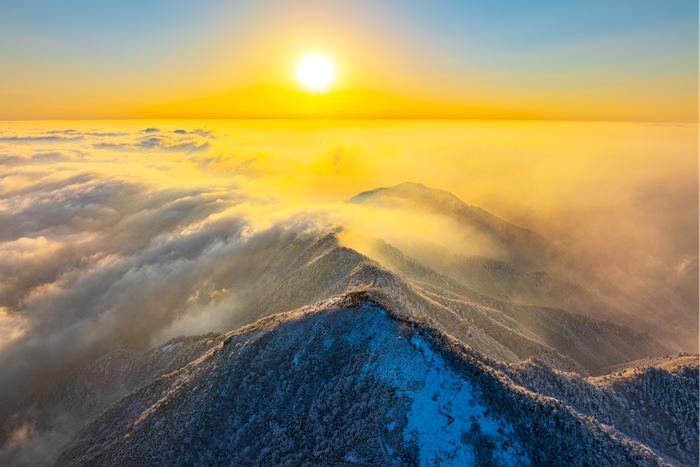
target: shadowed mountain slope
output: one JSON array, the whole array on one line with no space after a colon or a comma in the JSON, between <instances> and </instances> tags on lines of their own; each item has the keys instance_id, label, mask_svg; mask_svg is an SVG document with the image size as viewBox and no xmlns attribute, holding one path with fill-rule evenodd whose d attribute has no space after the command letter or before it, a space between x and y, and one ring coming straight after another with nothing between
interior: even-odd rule
<instances>
[{"instance_id":1,"label":"shadowed mountain slope","mask_svg":"<svg viewBox=\"0 0 700 467\"><path fill-rule=\"evenodd\" d=\"M148 454L164 464L195 462L179 449L193 440L199 463L218 463L234 449L239 463L295 462L294 452L307 462L326 457L341 463L467 463L477 459L498 464L562 461L589 454L609 465L693 462L697 440L692 417L685 409L698 406L691 394L693 370L658 372L653 356L668 354L670 350L649 335L577 312L578 299L593 303L595 294L542 272L524 270L537 258L554 257L544 239L476 208L465 209L462 202L445 192L437 192L439 204L512 246L519 266L488 258L456 258L456 264L476 260L474 268L443 270L379 239L364 253L345 245L342 228L284 224L251 235L243 221L217 223L212 232L198 231L156 244L145 256L173 259L172 273L188 269L193 287L162 286L158 298L144 292L128 299L140 313L112 316L115 326L74 348L75 354L52 356L52 334L32 336L30 351L47 363L22 374L12 364L5 367L27 391L0 387L0 393L9 395L0 412L0 463L29 464L52 458L89 422L96 420L61 460L70 463L136 462ZM429 409L448 414L448 426L429 424L435 413L406 422L406 400L398 397L438 379L442 387L464 387L464 375L442 380L446 365L421 367L416 357L426 349L420 343L397 347L390 343L406 337L392 329L395 325L428 332L444 362L476 361L469 374L479 380L462 393L457 388L444 397L487 410L467 413L470 421L455 431L451 424L463 414L447 403ZM277 405L292 404L290 415L298 432L313 420L354 435L346 439L325 426L311 439L292 433L292 426L267 416ZM481 386L484 373L492 376L521 410L515 415L497 410ZM384 375L385 365L357 383L335 379L330 368L362 367L382 359L397 379ZM237 329L230 339L268 359L263 369L249 367L256 357L245 352L221 359L231 348L216 349L228 329ZM586 376L624 370L631 360L654 369L610 384ZM523 421L528 412L565 414L554 422L562 433L540 440L527 436L533 426L540 435L553 427L543 414L538 426ZM76 300L79 306L65 307L65 322L75 314L92 320L100 308ZM428 199L423 206L430 209L435 192L407 183L398 193ZM403 427L389 439L378 428L376 414L391 406L392 413L382 426ZM29 431L33 445L50 451L34 457L14 440ZM286 361L292 351L327 372L315 372L299 363L273 365L273 360ZM333 336L329 344L304 343L294 330L299 325L310 336ZM350 336L360 333L376 354L341 355L358 352ZM248 372L265 383L254 392L239 392ZM417 380L389 364L394 360L429 376ZM289 451L276 451L267 442L284 432ZM139 428L146 407L151 407L159 425ZM198 427L213 440L211 458L200 452L205 446ZM325 399L325 390L347 382L337 399ZM244 414L253 421L224 419L218 411ZM179 411L159 412L160 402L183 404ZM213 396L229 397L230 383L242 399L226 402ZM541 442L566 443L561 456ZM349 418L335 428L333 418L346 409ZM270 337L289 334L287 348ZM145 446L154 433L165 445ZM315 403L324 407L323 416L310 415ZM357 196L362 203L379 195L373 192ZM268 451L255 451L254 442L268 445ZM671 394L685 406L669 402L663 394ZM540 252L530 259L515 250ZM371 446L368 459L356 446ZM564 413L547 405L555 398ZM167 425L181 431L160 435ZM330 300L324 304L287 314L302 307ZM544 300L519 300L528 293ZM313 377L299 379L300 367ZM220 372L235 377L228 384ZM569 297L572 309L559 303ZM202 414L199 403L212 407ZM432 400L434 393L415 396ZM359 318L357 330L349 317ZM121 439L127 433L134 446ZM199 337L182 337L217 330Z\"/></svg>"},{"instance_id":2,"label":"shadowed mountain slope","mask_svg":"<svg viewBox=\"0 0 700 467\"><path fill-rule=\"evenodd\" d=\"M586 378L573 373L565 373L553 369L543 362L533 359L514 365L501 365L502 370L516 383L534 392L556 398L570 406L578 412L594 418L604 424L613 426L621 432L641 442L663 455L671 462L678 465L696 465L698 461L698 355L679 355L632 362L619 369L600 376Z\"/></svg>"},{"instance_id":3,"label":"shadowed mountain slope","mask_svg":"<svg viewBox=\"0 0 700 467\"><path fill-rule=\"evenodd\" d=\"M437 273L395 250L394 257L402 266L391 271L356 251L340 245L334 233L297 233L289 231L240 249L234 262L211 275L207 281L213 289L231 289L237 291L236 300L231 309L222 311L214 325L232 329L252 323L261 318L355 291L366 291L399 314L439 330L493 359L513 363L535 356L557 369L586 374L627 361L665 353L665 349L646 336L620 326L551 308L516 305L478 293L455 280ZM60 447L84 421L98 414L112 403L162 374L176 369L208 348L206 341L198 341L198 346L183 345L191 338L177 338L171 341L168 354L155 350L151 351L152 364L136 369L132 359L149 346L135 342L110 342L106 335L100 346L75 365L46 377L38 392L26 393L26 404L6 405L5 442L11 442L10 436L31 422L35 431L57 438L51 445ZM191 325L197 326L198 317L184 315L164 335L185 334Z\"/></svg>"},{"instance_id":4,"label":"shadowed mountain slope","mask_svg":"<svg viewBox=\"0 0 700 467\"><path fill-rule=\"evenodd\" d=\"M212 346L184 367L163 375L119 401L87 427L57 461L59 465L152 464L262 465L339 464L402 465L541 465L545 464L666 465L667 461L658 453L621 431L579 411L557 398L541 395L513 383L521 368L498 364L434 328L395 312L366 293L355 293L298 311L272 316L234 332L201 338Z\"/></svg>"}]
</instances>

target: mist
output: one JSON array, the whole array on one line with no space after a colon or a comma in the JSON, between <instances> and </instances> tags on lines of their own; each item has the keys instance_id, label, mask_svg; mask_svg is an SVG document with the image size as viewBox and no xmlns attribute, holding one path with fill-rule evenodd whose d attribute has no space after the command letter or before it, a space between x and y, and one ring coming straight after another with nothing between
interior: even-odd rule
<instances>
[{"instance_id":1,"label":"mist","mask_svg":"<svg viewBox=\"0 0 700 467\"><path fill-rule=\"evenodd\" d=\"M682 350L697 349L698 230L697 126L664 126L645 124L434 122L346 122L332 125L313 121L291 124L170 121L166 122L8 123L0 133L0 401L0 439L5 455L18 460L44 445L56 445L54 434L71 425L71 414L56 413L51 420L35 420L32 402L36 394L49 392L77 367L115 348L146 349L178 336L228 330L247 323L246 312L265 290L260 281L281 246L338 231L342 243L382 263L373 243L378 238L444 274L456 274L450 259L480 257L514 263L518 261L497 237L467 226L428 205L348 203L349 198L362 191L409 181L449 191L468 204L481 207L511 223L530 229L555 246L576 269L557 270L565 280L585 280L592 291L639 315L617 319L646 331ZM673 327L654 329L657 309ZM606 319L617 320L612 306ZM667 329L686 329L684 335Z\"/></svg>"}]
</instances>

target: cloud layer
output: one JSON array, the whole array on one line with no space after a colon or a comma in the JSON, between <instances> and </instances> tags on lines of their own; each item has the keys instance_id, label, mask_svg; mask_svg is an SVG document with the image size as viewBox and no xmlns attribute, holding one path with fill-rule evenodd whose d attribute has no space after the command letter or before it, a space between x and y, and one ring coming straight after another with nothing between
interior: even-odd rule
<instances>
[{"instance_id":1,"label":"cloud layer","mask_svg":"<svg viewBox=\"0 0 700 467\"><path fill-rule=\"evenodd\" d=\"M642 167L621 181L598 176L596 170L612 171L627 163L599 159L589 167L584 156L572 154L569 164L573 166L569 184L556 178L541 179L536 191L531 186L543 174L563 174L559 160L529 153L504 161L502 152L520 150L496 145L488 157L479 154L482 142L464 143L462 129L385 128L332 129L303 127L295 131L277 126L261 129L224 126L212 129L177 122L159 126L135 124L49 128L14 125L0 131L0 369L0 419L9 420L17 407L27 407L36 390L49 390L69 369L116 347L145 348L181 334L196 334L235 327L265 260L290 239L338 225L350 226L359 236L380 237L409 251L421 245L436 245L463 255L483 255L499 259L502 253L490 240L430 214L345 205L343 201L359 191L412 179L439 187L438 178L468 201L481 202L567 244L590 269L627 281L629 293L649 293L650 299L667 300L669 287L685 301L697 296L697 196L697 178L686 175L693 164L684 156L668 166ZM32 420L19 419L0 427L0 442L36 437ZM670 314L666 318L690 323L693 317ZM530 211L515 209L522 200L528 200ZM495 191L511 194L504 200L489 195ZM589 180L596 180L596 186L581 188ZM685 131L674 127L655 131Z\"/></svg>"}]
</instances>

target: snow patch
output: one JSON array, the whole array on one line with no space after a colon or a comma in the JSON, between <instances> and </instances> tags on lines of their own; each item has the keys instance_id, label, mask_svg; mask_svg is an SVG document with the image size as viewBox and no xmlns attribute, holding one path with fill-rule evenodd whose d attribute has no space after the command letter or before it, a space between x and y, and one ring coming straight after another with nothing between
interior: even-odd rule
<instances>
[{"instance_id":1,"label":"snow patch","mask_svg":"<svg viewBox=\"0 0 700 467\"><path fill-rule=\"evenodd\" d=\"M395 389L398 396L406 398L411 402L405 420L397 419L397 414L387 413L386 431L392 431L397 423L405 423L403 434L405 440L415 442L419 449L419 465L476 465L488 459L499 465L524 465L530 463L523 449L515 441L512 428L505 421L486 416L487 407L478 400L469 381L451 370L444 359L434 351L425 339L414 333L410 339L402 339L396 328L397 324L378 313L373 313L364 326L356 326L355 329L365 329L365 335L361 336L356 332L349 334L345 339L356 344L370 337L366 348L372 357L362 370L371 370Z\"/></svg>"},{"instance_id":2,"label":"snow patch","mask_svg":"<svg viewBox=\"0 0 700 467\"><path fill-rule=\"evenodd\" d=\"M166 353L170 353L178 348L182 346L182 342L176 342L178 343L171 344L167 344L162 347L161 350Z\"/></svg>"}]
</instances>

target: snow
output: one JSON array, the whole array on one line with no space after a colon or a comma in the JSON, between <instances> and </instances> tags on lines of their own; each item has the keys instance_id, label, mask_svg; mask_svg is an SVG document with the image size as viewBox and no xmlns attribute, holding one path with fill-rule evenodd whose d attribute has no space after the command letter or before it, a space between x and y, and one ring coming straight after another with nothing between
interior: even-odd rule
<instances>
[{"instance_id":1,"label":"snow","mask_svg":"<svg viewBox=\"0 0 700 467\"><path fill-rule=\"evenodd\" d=\"M102 414L64 454L62 460L107 465L142 463L172 464L299 465L312 459L325 464L390 465L566 465L580 461L598 465L667 465L652 449L659 445L674 456L669 462L680 465L697 465L697 363L691 362L674 377L658 368L650 368L633 378L610 377L600 381L601 388L615 392L611 398L594 391L592 380L555 371L537 361L515 366L483 359L475 352L455 352L453 346L442 346L440 334L421 324L381 313L377 302L360 302L354 307L305 309L258 323L235 337L236 345L218 346L222 336L196 340L197 349L188 349L195 341L187 338L181 351L166 354L148 351L145 363L129 356L130 388L143 386ZM640 444L617 427L647 438L650 447ZM610 426L600 421L615 413L626 416ZM182 354L190 363L171 373ZM675 439L683 443L676 452L668 449ZM536 394L561 398L568 407ZM638 414L633 426L626 417L633 410ZM514 383L532 391L523 393ZM674 415L672 426L666 415ZM103 370L94 373L102 379Z\"/></svg>"},{"instance_id":2,"label":"snow","mask_svg":"<svg viewBox=\"0 0 700 467\"><path fill-rule=\"evenodd\" d=\"M473 445L487 439L492 459L499 465L521 465L529 463L526 455L514 440L513 429L503 421L494 419L486 415L486 407L479 402L469 381L452 371L442 357L435 353L425 339L414 333L409 339L402 339L391 326L396 326L384 315L376 313L370 318L369 326L355 327L354 330L369 327L373 334L367 347L373 357L371 364L364 367L364 371L372 371L395 388L397 395L411 400L403 433L404 440L415 442L419 449L419 465L474 465L479 461ZM390 412L386 429L391 432L396 426L396 415ZM355 331L348 334L346 339L355 343L364 338Z\"/></svg>"},{"instance_id":3,"label":"snow","mask_svg":"<svg viewBox=\"0 0 700 467\"><path fill-rule=\"evenodd\" d=\"M162 347L161 350L166 353L170 353L174 350L182 346L182 342L176 342L178 343L171 344L167 344Z\"/></svg>"}]
</instances>

